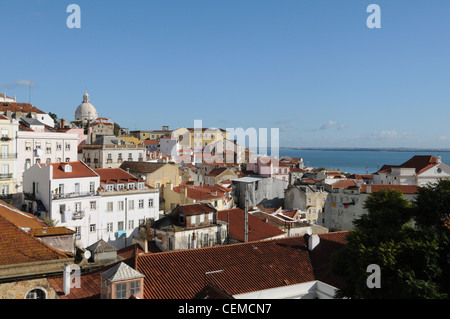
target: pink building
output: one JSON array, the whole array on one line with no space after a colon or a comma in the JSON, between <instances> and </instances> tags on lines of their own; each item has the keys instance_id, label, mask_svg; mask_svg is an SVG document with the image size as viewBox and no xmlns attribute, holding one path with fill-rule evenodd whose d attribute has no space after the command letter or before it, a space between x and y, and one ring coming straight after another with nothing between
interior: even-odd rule
<instances>
[{"instance_id":1,"label":"pink building","mask_svg":"<svg viewBox=\"0 0 450 319\"><path fill-rule=\"evenodd\" d=\"M272 158L268 156L261 156L256 159L256 162L247 164L247 171L251 171L261 176L268 177L273 177L285 181L289 181L290 167L282 162L276 159Z\"/></svg>"}]
</instances>

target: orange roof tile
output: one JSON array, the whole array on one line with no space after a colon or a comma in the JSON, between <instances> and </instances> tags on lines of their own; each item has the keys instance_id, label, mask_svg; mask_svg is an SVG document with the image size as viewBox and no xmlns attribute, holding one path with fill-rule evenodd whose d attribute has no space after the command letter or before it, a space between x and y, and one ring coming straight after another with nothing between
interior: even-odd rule
<instances>
[{"instance_id":1,"label":"orange roof tile","mask_svg":"<svg viewBox=\"0 0 450 319\"><path fill-rule=\"evenodd\" d=\"M94 172L98 174L100 178L101 183L113 184L118 183L131 182L129 183L136 182L144 182L144 180L136 177L127 172L120 168L104 168L100 169L94 169Z\"/></svg>"},{"instance_id":2,"label":"orange roof tile","mask_svg":"<svg viewBox=\"0 0 450 319\"><path fill-rule=\"evenodd\" d=\"M144 282L144 298L149 299L191 299L201 292L206 285L211 282L229 295L239 294L293 284L308 282L315 280L304 237L290 237L286 238L220 246L150 254L138 255L136 259L136 270L145 275Z\"/></svg>"},{"instance_id":3,"label":"orange roof tile","mask_svg":"<svg viewBox=\"0 0 450 319\"><path fill-rule=\"evenodd\" d=\"M361 186L361 192L363 193L367 193L369 187L370 187L370 191L371 193L376 192L382 190L392 189L397 190L403 193L404 194L413 194L417 193L418 186L414 185L406 185L386 184L364 184L362 185Z\"/></svg>"},{"instance_id":4,"label":"orange roof tile","mask_svg":"<svg viewBox=\"0 0 450 319\"><path fill-rule=\"evenodd\" d=\"M0 215L8 220L12 223L21 228L30 228L28 229L47 227L45 223L41 221L35 216L31 214L21 211L14 207L0 200Z\"/></svg>"},{"instance_id":5,"label":"orange roof tile","mask_svg":"<svg viewBox=\"0 0 450 319\"><path fill-rule=\"evenodd\" d=\"M53 179L73 178L94 177L98 176L94 171L81 161L76 161L72 162L52 163L46 163L38 164L42 167L46 165L50 165L53 166ZM65 172L64 169L65 165L69 165L73 166L71 172Z\"/></svg>"},{"instance_id":6,"label":"orange roof tile","mask_svg":"<svg viewBox=\"0 0 450 319\"><path fill-rule=\"evenodd\" d=\"M248 214L248 241L253 241L266 239L276 237L285 234L285 232L274 226L269 223L267 223L251 214ZM243 242L245 238L244 233L244 217L245 213L243 209L237 208L233 209L218 211L218 219L225 222L229 222L229 228L230 236L236 240Z\"/></svg>"},{"instance_id":7,"label":"orange roof tile","mask_svg":"<svg viewBox=\"0 0 450 319\"><path fill-rule=\"evenodd\" d=\"M33 237L23 230L2 216L0 216L0 265L10 265L27 263L31 262L46 261L69 258L65 254L54 249L43 242Z\"/></svg>"}]
</instances>

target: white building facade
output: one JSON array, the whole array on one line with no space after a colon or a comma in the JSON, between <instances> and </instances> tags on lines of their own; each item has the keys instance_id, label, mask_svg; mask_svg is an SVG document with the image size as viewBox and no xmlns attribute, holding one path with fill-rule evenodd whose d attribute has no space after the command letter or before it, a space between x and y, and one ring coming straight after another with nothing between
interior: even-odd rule
<instances>
[{"instance_id":1,"label":"white building facade","mask_svg":"<svg viewBox=\"0 0 450 319\"><path fill-rule=\"evenodd\" d=\"M150 218L159 219L159 191L148 187L140 180L120 169L116 172L96 172L81 161L65 163L36 164L24 172L24 184L25 202L36 213L33 202L40 201L45 210L40 216L51 220L54 225L63 226L76 231L76 247L85 248L101 239L105 240L119 249L131 244L131 237L137 234L139 223L144 222ZM111 175L127 176L123 181L104 181L101 176L107 173Z\"/></svg>"}]
</instances>

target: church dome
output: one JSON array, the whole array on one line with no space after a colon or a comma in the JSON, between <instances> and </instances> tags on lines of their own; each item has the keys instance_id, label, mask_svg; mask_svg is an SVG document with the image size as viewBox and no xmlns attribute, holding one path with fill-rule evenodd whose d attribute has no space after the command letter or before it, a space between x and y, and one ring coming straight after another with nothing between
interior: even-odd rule
<instances>
[{"instance_id":1,"label":"church dome","mask_svg":"<svg viewBox=\"0 0 450 319\"><path fill-rule=\"evenodd\" d=\"M95 108L90 102L88 93L86 92L83 97L83 101L77 108L75 114L75 119L76 121L87 120L95 120L98 116L97 117L97 112Z\"/></svg>"}]
</instances>

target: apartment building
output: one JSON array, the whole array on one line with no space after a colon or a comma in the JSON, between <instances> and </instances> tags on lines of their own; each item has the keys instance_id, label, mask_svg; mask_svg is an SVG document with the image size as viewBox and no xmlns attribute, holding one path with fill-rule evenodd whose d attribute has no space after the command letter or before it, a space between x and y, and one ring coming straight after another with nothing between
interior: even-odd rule
<instances>
[{"instance_id":1,"label":"apartment building","mask_svg":"<svg viewBox=\"0 0 450 319\"><path fill-rule=\"evenodd\" d=\"M144 223L149 219L159 219L159 191L147 186L144 181L120 169L105 169L93 170L83 162L75 161L76 162L36 164L24 172L24 183L25 203L31 212L36 213L37 203L42 206L40 216L56 224L72 229L76 232L76 245L81 248L85 248L101 239L107 241L116 247L121 248L131 243L132 237L136 235L140 224Z\"/></svg>"}]
</instances>

